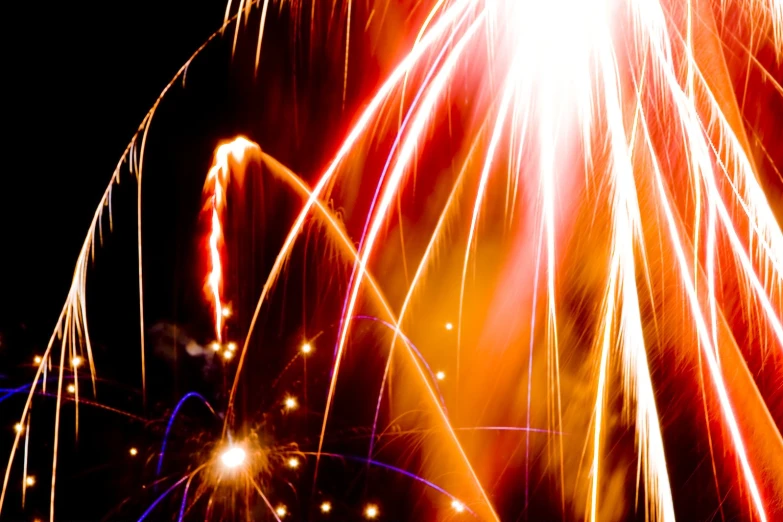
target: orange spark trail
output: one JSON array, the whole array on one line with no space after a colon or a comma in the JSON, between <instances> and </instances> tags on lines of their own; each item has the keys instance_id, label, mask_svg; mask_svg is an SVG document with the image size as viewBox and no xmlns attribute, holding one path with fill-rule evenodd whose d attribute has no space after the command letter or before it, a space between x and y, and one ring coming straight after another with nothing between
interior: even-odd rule
<instances>
[{"instance_id":1,"label":"orange spark trail","mask_svg":"<svg viewBox=\"0 0 783 522\"><path fill-rule=\"evenodd\" d=\"M210 212L210 221L211 229L208 241L208 252L210 263L210 269L207 279L206 289L213 303L215 336L218 343L222 343L225 314L229 311L224 304L222 295L223 283L223 271L221 257L221 250L223 243L223 228L221 219L226 203L226 197L229 180L229 161L242 162L247 151L253 148L258 149L257 145L242 137L238 137L230 142L217 147L213 164L208 172L205 184L205 191L208 195L208 205Z\"/></svg>"}]
</instances>

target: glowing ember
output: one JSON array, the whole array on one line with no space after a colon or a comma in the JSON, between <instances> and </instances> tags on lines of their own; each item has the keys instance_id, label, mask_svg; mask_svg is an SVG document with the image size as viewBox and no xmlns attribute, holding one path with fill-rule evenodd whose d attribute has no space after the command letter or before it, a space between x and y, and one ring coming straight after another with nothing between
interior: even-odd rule
<instances>
[{"instance_id":1,"label":"glowing ember","mask_svg":"<svg viewBox=\"0 0 783 522\"><path fill-rule=\"evenodd\" d=\"M221 455L221 461L224 466L229 469L234 469L244 464L246 457L246 453L244 449L238 446L232 446L224 451Z\"/></svg>"},{"instance_id":2,"label":"glowing ember","mask_svg":"<svg viewBox=\"0 0 783 522\"><path fill-rule=\"evenodd\" d=\"M373 519L377 518L379 514L379 510L377 506L373 504L370 504L365 507L364 513L366 518L369 519Z\"/></svg>"}]
</instances>

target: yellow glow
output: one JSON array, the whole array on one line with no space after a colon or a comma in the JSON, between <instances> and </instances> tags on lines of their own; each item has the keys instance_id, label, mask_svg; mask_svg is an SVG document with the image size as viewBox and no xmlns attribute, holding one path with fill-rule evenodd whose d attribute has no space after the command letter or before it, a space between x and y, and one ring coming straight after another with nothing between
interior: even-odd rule
<instances>
[{"instance_id":1,"label":"yellow glow","mask_svg":"<svg viewBox=\"0 0 783 522\"><path fill-rule=\"evenodd\" d=\"M223 355L224 359L229 360L232 358L234 353L232 351L226 350L228 351L224 351L222 355Z\"/></svg>"},{"instance_id":2,"label":"yellow glow","mask_svg":"<svg viewBox=\"0 0 783 522\"><path fill-rule=\"evenodd\" d=\"M300 463L298 459L296 457L292 457L288 459L287 464L290 468L294 469L298 468Z\"/></svg>"},{"instance_id":3,"label":"yellow glow","mask_svg":"<svg viewBox=\"0 0 783 522\"><path fill-rule=\"evenodd\" d=\"M447 322L445 325L446 330L450 331L453 330L453 324L451 322Z\"/></svg>"},{"instance_id":4,"label":"yellow glow","mask_svg":"<svg viewBox=\"0 0 783 522\"><path fill-rule=\"evenodd\" d=\"M436 374L437 381L438 380L444 380L446 376L444 371L438 371Z\"/></svg>"},{"instance_id":5,"label":"yellow glow","mask_svg":"<svg viewBox=\"0 0 783 522\"><path fill-rule=\"evenodd\" d=\"M212 350L216 352L220 350L220 344L217 342L213 342L210 346Z\"/></svg>"},{"instance_id":6,"label":"yellow glow","mask_svg":"<svg viewBox=\"0 0 783 522\"><path fill-rule=\"evenodd\" d=\"M379 515L379 511L378 507L374 504L368 504L365 509L364 513L366 518L371 519L375 519Z\"/></svg>"},{"instance_id":7,"label":"yellow glow","mask_svg":"<svg viewBox=\"0 0 783 522\"><path fill-rule=\"evenodd\" d=\"M287 510L286 506L282 505L278 505L275 511L278 516L279 517L283 517L287 515Z\"/></svg>"},{"instance_id":8,"label":"yellow glow","mask_svg":"<svg viewBox=\"0 0 783 522\"><path fill-rule=\"evenodd\" d=\"M236 351L237 347L237 344L234 342L229 342L227 346L228 350L232 352Z\"/></svg>"},{"instance_id":9,"label":"yellow glow","mask_svg":"<svg viewBox=\"0 0 783 522\"><path fill-rule=\"evenodd\" d=\"M330 512L332 507L330 502L326 501L320 505L320 509L322 513L328 513Z\"/></svg>"},{"instance_id":10,"label":"yellow glow","mask_svg":"<svg viewBox=\"0 0 783 522\"><path fill-rule=\"evenodd\" d=\"M81 357L80 356L76 356L71 359L71 363L74 368L78 368L82 363L83 361Z\"/></svg>"},{"instance_id":11,"label":"yellow glow","mask_svg":"<svg viewBox=\"0 0 783 522\"><path fill-rule=\"evenodd\" d=\"M301 348L301 352L304 354L308 354L312 352L312 345L309 343L304 343Z\"/></svg>"},{"instance_id":12,"label":"yellow glow","mask_svg":"<svg viewBox=\"0 0 783 522\"><path fill-rule=\"evenodd\" d=\"M246 453L244 449L238 446L231 446L224 451L221 456L221 463L227 468L234 469L242 465L245 461L246 457Z\"/></svg>"},{"instance_id":13,"label":"yellow glow","mask_svg":"<svg viewBox=\"0 0 783 522\"><path fill-rule=\"evenodd\" d=\"M36 364L40 364L42 361L42 357L37 355L34 358L34 363Z\"/></svg>"},{"instance_id":14,"label":"yellow glow","mask_svg":"<svg viewBox=\"0 0 783 522\"><path fill-rule=\"evenodd\" d=\"M16 423L14 427L15 431L18 433L22 431L23 429L23 425L20 423Z\"/></svg>"},{"instance_id":15,"label":"yellow glow","mask_svg":"<svg viewBox=\"0 0 783 522\"><path fill-rule=\"evenodd\" d=\"M138 452L137 448L133 447L132 446L129 450L129 453L131 456L135 456L139 453Z\"/></svg>"},{"instance_id":16,"label":"yellow glow","mask_svg":"<svg viewBox=\"0 0 783 522\"><path fill-rule=\"evenodd\" d=\"M454 510L458 513L462 513L465 509L465 505L461 502L460 501L456 499L452 501L451 505Z\"/></svg>"},{"instance_id":17,"label":"yellow glow","mask_svg":"<svg viewBox=\"0 0 783 522\"><path fill-rule=\"evenodd\" d=\"M28 475L25 480L26 485L29 487L31 487L35 485L36 481L35 477L31 475Z\"/></svg>"},{"instance_id":18,"label":"yellow glow","mask_svg":"<svg viewBox=\"0 0 783 522\"><path fill-rule=\"evenodd\" d=\"M72 394L75 393L76 388L74 384L69 384L67 387L67 391Z\"/></svg>"},{"instance_id":19,"label":"yellow glow","mask_svg":"<svg viewBox=\"0 0 783 522\"><path fill-rule=\"evenodd\" d=\"M284 404L286 409L290 410L294 410L298 407L298 403L295 397L290 396L285 399Z\"/></svg>"},{"instance_id":20,"label":"yellow glow","mask_svg":"<svg viewBox=\"0 0 783 522\"><path fill-rule=\"evenodd\" d=\"M222 308L222 316L225 318L231 317L232 313L231 309L227 306Z\"/></svg>"}]
</instances>

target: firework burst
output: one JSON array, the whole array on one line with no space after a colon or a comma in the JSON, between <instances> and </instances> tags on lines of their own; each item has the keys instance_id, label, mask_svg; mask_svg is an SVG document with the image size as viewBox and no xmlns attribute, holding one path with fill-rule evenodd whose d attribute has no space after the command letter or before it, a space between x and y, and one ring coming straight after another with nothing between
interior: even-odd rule
<instances>
[{"instance_id":1,"label":"firework burst","mask_svg":"<svg viewBox=\"0 0 783 522\"><path fill-rule=\"evenodd\" d=\"M779 378L783 348L783 234L768 197L726 55L736 52L782 96L778 73L765 69L758 56L763 45L783 58L783 3L779 0L710 1L624 0L438 0L429 4L408 50L369 98L313 187L245 137L219 146L204 186L209 216L207 295L213 310L215 339L222 350L227 310L223 282L223 225L230 179L242 185L244 164L256 162L306 201L285 236L256 303L242 344L223 351L238 358L218 451L163 495L209 467L209 477L250 466L247 477L258 475L270 453L261 446L231 441L244 421L236 412L237 390L250 378L246 362L261 311L269 300L313 214L351 267L336 323L334 349L314 451L279 455L293 469L311 457L316 481L322 458L345 458L325 448L352 337L369 301L393 333L374 399L366 464L407 472L376 460L386 412L398 422L413 409L427 410L426 427L441 434L422 443L432 455L414 479L449 498L453 511L499 521L503 494L524 497L523 513L531 509L532 472L551 477L560 516L594 521L620 518L607 447L627 425L635 428L636 494L647 519L673 522L678 512L664 418L673 401L662 402L656 369L676 362L687 369L665 379L698 398L686 406L704 420L717 497L729 490L746 518L775 521L783 509L783 471L775 463L783 452L779 413L771 405L775 390L764 383ZM29 392L6 471L1 507L17 447L29 431L29 408L40 381L44 387L54 358L59 360L50 515L53 519L60 408L67 368L73 377L73 400L79 401L78 369L84 356L96 381L86 317L86 268L121 168L117 166L79 255L70 293ZM489 418L524 428L523 440L488 453L462 431ZM253 8L261 9L256 68L271 1L228 3L223 31L236 20L233 46ZM432 304L449 312L449 348L419 352L410 339L433 345L433 318L409 312ZM373 185L363 212L338 219L326 201L338 199L361 182ZM140 182L146 135L159 98L123 156ZM350 36L356 5L330 2L329 25L340 10L345 20L343 104L349 75ZM314 2L282 2L299 22L309 18L311 34L319 17ZM271 502L255 479L250 482L276 520L289 516L289 507ZM578 322L567 314L579 291L587 318ZM423 353L449 362L449 371L432 372ZM394 2L378 2L368 9L368 26ZM516 489L497 486L517 460ZM546 443L531 436L538 421L545 425ZM401 260L401 274L388 275L389 259ZM364 507L367 519L383 516L377 504ZM291 396L282 404L291 412L300 404ZM363 167L360 181L351 176L358 161ZM415 185L432 194L423 204ZM319 510L328 514L333 504L323 500ZM449 394L438 387L448 374ZM311 354L311 339L297 356ZM443 155L450 168L434 167Z\"/></svg>"}]
</instances>

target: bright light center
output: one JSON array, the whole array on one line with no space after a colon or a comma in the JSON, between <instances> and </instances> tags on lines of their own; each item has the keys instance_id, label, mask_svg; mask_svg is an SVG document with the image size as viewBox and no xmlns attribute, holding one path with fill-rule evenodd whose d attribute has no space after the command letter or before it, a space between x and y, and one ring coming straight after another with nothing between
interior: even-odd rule
<instances>
[{"instance_id":1,"label":"bright light center","mask_svg":"<svg viewBox=\"0 0 783 522\"><path fill-rule=\"evenodd\" d=\"M465 510L465 507L463 503L458 500L453 500L451 504L452 507L456 512L461 513Z\"/></svg>"},{"instance_id":2,"label":"bright light center","mask_svg":"<svg viewBox=\"0 0 783 522\"><path fill-rule=\"evenodd\" d=\"M233 446L223 452L221 456L221 460L224 466L231 469L237 468L243 464L246 458L246 454L243 448L237 446Z\"/></svg>"}]
</instances>

